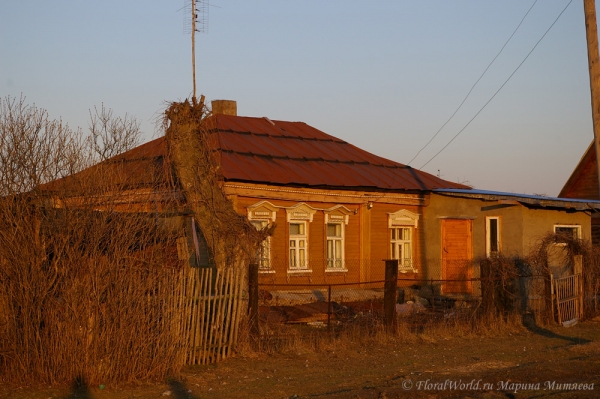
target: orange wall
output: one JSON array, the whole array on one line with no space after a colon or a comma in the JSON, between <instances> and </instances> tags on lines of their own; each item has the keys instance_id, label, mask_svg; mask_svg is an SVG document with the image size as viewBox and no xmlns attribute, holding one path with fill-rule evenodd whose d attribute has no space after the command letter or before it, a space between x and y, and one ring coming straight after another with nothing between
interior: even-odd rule
<instances>
[{"instance_id":1,"label":"orange wall","mask_svg":"<svg viewBox=\"0 0 600 399\"><path fill-rule=\"evenodd\" d=\"M383 280L384 260L389 257L389 241L388 214L403 209L419 214L419 206L375 203L370 210L366 205L322 202L275 200L268 199L268 202L277 207L291 207L300 203L304 203L318 210L314 213L312 222L308 222L308 240L310 273L288 273L288 229L286 209L279 208L276 213L276 227L271 238L271 259L274 273L261 273L260 278L263 283L292 284L315 283L338 283L377 280ZM348 224L344 227L345 251L344 255L347 272L335 271L326 271L326 234L325 215L324 210L341 204L353 212L349 216ZM265 200L238 196L234 201L237 212L243 215L249 214L247 208ZM418 229L413 229L413 257L417 259L420 250Z\"/></svg>"}]
</instances>

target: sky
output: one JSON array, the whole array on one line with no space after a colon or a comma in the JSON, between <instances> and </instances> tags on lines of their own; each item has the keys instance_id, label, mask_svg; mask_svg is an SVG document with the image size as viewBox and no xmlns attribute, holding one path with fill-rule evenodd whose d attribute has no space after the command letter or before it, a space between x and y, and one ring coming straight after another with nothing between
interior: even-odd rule
<instances>
[{"instance_id":1,"label":"sky","mask_svg":"<svg viewBox=\"0 0 600 399\"><path fill-rule=\"evenodd\" d=\"M363 0L210 0L207 31L196 35L197 91L209 100L220 99L237 100L238 115L293 121L301 121L377 155L406 164L421 150L458 108L474 84L506 43L505 47L455 115L410 165L448 180L464 183L479 189L557 196L593 138L583 3L579 0ZM50 116L87 131L90 110L103 105L119 116L130 115L140 120L145 142L160 135L154 124L169 103L192 97L191 37L186 28L185 1L149 0L141 1L123 0L85 1L70 0L3 1L0 7L0 98L25 96L26 102L49 111ZM459 134L440 154L433 158L455 135ZM521 21L521 26L506 44Z\"/></svg>"}]
</instances>

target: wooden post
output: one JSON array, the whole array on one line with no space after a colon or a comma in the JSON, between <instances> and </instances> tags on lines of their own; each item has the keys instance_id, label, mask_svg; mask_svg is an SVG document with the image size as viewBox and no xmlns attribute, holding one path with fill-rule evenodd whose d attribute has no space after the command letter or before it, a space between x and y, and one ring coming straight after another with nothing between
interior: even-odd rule
<instances>
[{"instance_id":1,"label":"wooden post","mask_svg":"<svg viewBox=\"0 0 600 399\"><path fill-rule=\"evenodd\" d=\"M550 323L555 323L555 317L554 319L555 309L555 305L556 299L554 291L555 291L554 284L554 279L553 274L549 274L550 282L549 287L550 293L548 293L548 289L546 288L546 313L550 312L548 319ZM548 308L548 296L550 299L550 305ZM547 284L544 286L547 287L549 285ZM545 280L546 282L546 277Z\"/></svg>"},{"instance_id":2,"label":"wooden post","mask_svg":"<svg viewBox=\"0 0 600 399\"><path fill-rule=\"evenodd\" d=\"M492 312L494 307L493 292L493 284L491 280L491 271L490 262L487 258L480 261L480 280L482 312L487 315Z\"/></svg>"},{"instance_id":3,"label":"wooden post","mask_svg":"<svg viewBox=\"0 0 600 399\"><path fill-rule=\"evenodd\" d=\"M435 291L433 283L433 278L430 278L430 284L432 295L431 299L432 311L435 312L435 300L436 294L435 296Z\"/></svg>"},{"instance_id":4,"label":"wooden post","mask_svg":"<svg viewBox=\"0 0 600 399\"><path fill-rule=\"evenodd\" d=\"M576 276L575 286L575 295L579 298L578 303L578 308L577 317L581 319L583 318L584 310L584 303L583 299L584 297L583 274L583 255L574 255L573 260L573 272Z\"/></svg>"},{"instance_id":5,"label":"wooden post","mask_svg":"<svg viewBox=\"0 0 600 399\"><path fill-rule=\"evenodd\" d=\"M331 292L331 285L329 285L328 288L328 312L327 319L328 329L328 333L331 333L331 315L332 311Z\"/></svg>"},{"instance_id":6,"label":"wooden post","mask_svg":"<svg viewBox=\"0 0 600 399\"><path fill-rule=\"evenodd\" d=\"M583 255L574 255L573 258L573 274L583 274Z\"/></svg>"},{"instance_id":7,"label":"wooden post","mask_svg":"<svg viewBox=\"0 0 600 399\"><path fill-rule=\"evenodd\" d=\"M584 0L584 6L588 55L588 62L590 79L591 101L594 138L599 184L599 196L600 194L600 142L599 138L600 132L600 71L597 28L595 0Z\"/></svg>"},{"instance_id":8,"label":"wooden post","mask_svg":"<svg viewBox=\"0 0 600 399\"><path fill-rule=\"evenodd\" d=\"M398 262L397 258L392 260L385 260L385 272L384 295L384 325L387 327L391 327L395 326L397 318L395 308L397 297Z\"/></svg>"},{"instance_id":9,"label":"wooden post","mask_svg":"<svg viewBox=\"0 0 600 399\"><path fill-rule=\"evenodd\" d=\"M249 303L248 305L250 337L257 342L260 336L259 325L259 300L258 277L258 264L252 263L249 265L248 282Z\"/></svg>"}]
</instances>

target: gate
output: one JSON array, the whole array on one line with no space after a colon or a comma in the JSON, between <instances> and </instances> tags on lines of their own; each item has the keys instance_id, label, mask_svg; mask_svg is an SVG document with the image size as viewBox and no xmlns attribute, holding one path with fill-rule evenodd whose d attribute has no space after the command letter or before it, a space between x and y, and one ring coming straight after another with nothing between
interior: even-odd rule
<instances>
[{"instance_id":1,"label":"gate","mask_svg":"<svg viewBox=\"0 0 600 399\"><path fill-rule=\"evenodd\" d=\"M573 275L556 279L551 274L551 280L552 294L555 299L553 303L556 307L556 312L559 324L564 325L570 325L583 317L583 302L582 275L579 273Z\"/></svg>"},{"instance_id":2,"label":"gate","mask_svg":"<svg viewBox=\"0 0 600 399\"><path fill-rule=\"evenodd\" d=\"M183 315L181 329L186 347L185 364L189 365L214 363L229 356L237 342L240 320L244 311L242 305L242 290L244 279L243 268L230 268L219 271L207 268L188 268L185 274L180 299L183 303L182 310Z\"/></svg>"}]
</instances>

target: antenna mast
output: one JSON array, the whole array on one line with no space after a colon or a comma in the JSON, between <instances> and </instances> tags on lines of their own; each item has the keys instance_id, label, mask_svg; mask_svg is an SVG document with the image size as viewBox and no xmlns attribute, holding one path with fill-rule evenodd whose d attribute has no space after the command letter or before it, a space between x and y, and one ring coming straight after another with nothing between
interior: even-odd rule
<instances>
[{"instance_id":1,"label":"antenna mast","mask_svg":"<svg viewBox=\"0 0 600 399\"><path fill-rule=\"evenodd\" d=\"M186 14L191 15L189 29L191 33L192 55L192 67L193 89L193 95L192 99L194 104L196 103L196 82L195 51L195 32L204 33L208 32L208 20L209 0L191 0L191 4L186 2Z\"/></svg>"}]
</instances>

